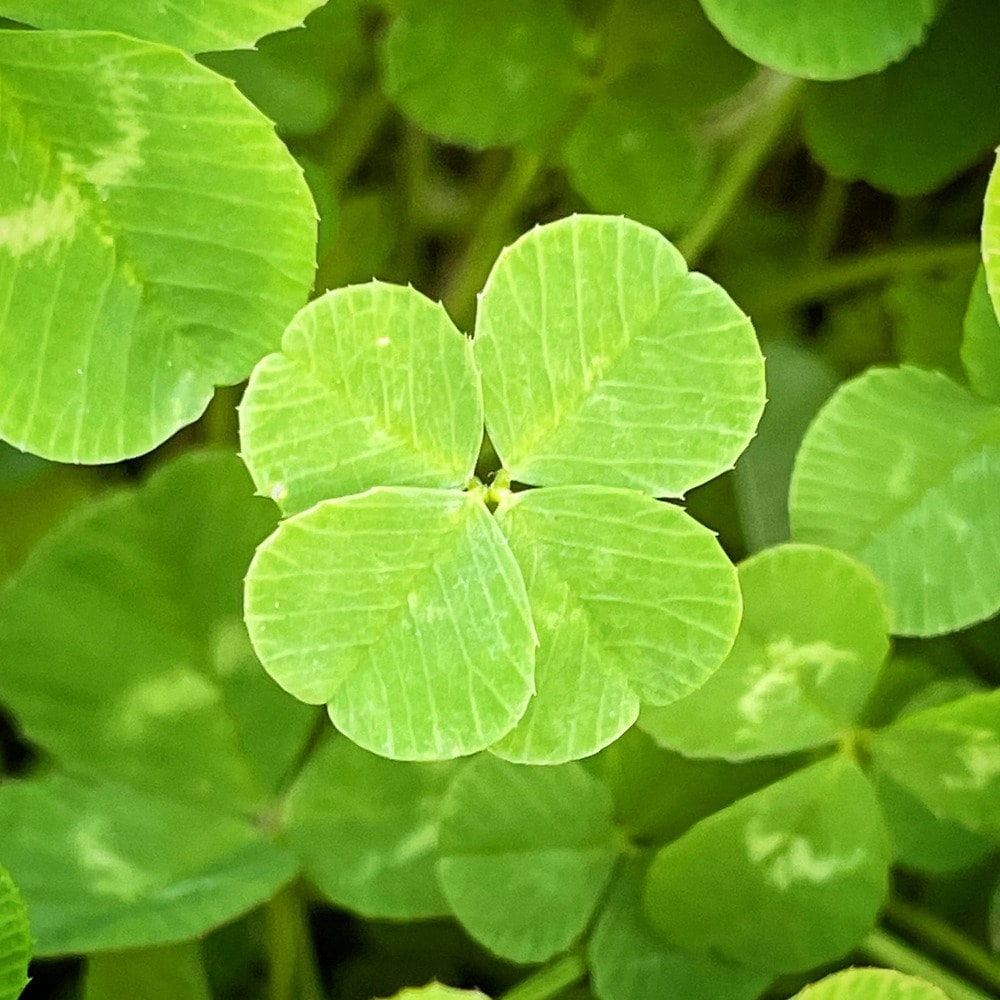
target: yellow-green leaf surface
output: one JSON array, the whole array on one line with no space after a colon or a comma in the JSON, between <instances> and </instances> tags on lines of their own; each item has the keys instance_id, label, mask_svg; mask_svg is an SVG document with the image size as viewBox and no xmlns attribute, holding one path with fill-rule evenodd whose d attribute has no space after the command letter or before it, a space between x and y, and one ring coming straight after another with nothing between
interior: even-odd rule
<instances>
[{"instance_id":1,"label":"yellow-green leaf surface","mask_svg":"<svg viewBox=\"0 0 1000 1000\"><path fill-rule=\"evenodd\" d=\"M924 980L894 970L870 968L852 968L835 973L805 988L795 995L794 1000L877 1000L949 1000L940 989Z\"/></svg>"},{"instance_id":2,"label":"yellow-green leaf surface","mask_svg":"<svg viewBox=\"0 0 1000 1000\"><path fill-rule=\"evenodd\" d=\"M985 269L987 287L996 314L1000 317L1000 167L995 162L988 184L985 199L982 233L982 253Z\"/></svg>"},{"instance_id":3,"label":"yellow-green leaf surface","mask_svg":"<svg viewBox=\"0 0 1000 1000\"><path fill-rule=\"evenodd\" d=\"M449 914L437 882L436 869L440 801L453 770L454 764L389 761L360 749L349 740L336 737L320 749L301 772L286 801L282 828L313 884L334 903L374 919L413 919Z\"/></svg>"},{"instance_id":4,"label":"yellow-green leaf surface","mask_svg":"<svg viewBox=\"0 0 1000 1000\"><path fill-rule=\"evenodd\" d=\"M656 231L626 219L600 216L574 216L533 230L502 252L482 293L476 321L475 355L482 371L487 429L501 460L514 479L537 485L598 484L636 489L654 496L676 496L728 469L749 442L764 407L764 365L751 322L720 287L702 274L688 272L680 253Z\"/></svg>"},{"instance_id":5,"label":"yellow-green leaf surface","mask_svg":"<svg viewBox=\"0 0 1000 1000\"><path fill-rule=\"evenodd\" d=\"M241 620L241 580L255 548L276 522L272 505L253 496L249 478L234 455L191 454L157 472L141 490L121 492L85 508L42 542L0 598L0 698L15 715L24 734L65 768L191 803L246 812L265 803L301 747L315 714L277 690L261 672Z\"/></svg>"},{"instance_id":6,"label":"yellow-green leaf surface","mask_svg":"<svg viewBox=\"0 0 1000 1000\"><path fill-rule=\"evenodd\" d=\"M192 52L250 46L263 35L299 25L308 12L319 5L320 0L255 0L251 4L241 0L166 0L157 3L135 2L131 0L59 0L58 4L46 0L1 0L0 14L40 28L115 31L138 38L167 44Z\"/></svg>"},{"instance_id":7,"label":"yellow-green leaf surface","mask_svg":"<svg viewBox=\"0 0 1000 1000\"><path fill-rule=\"evenodd\" d=\"M687 755L739 759L786 754L835 741L857 721L872 690L889 647L887 615L879 583L867 568L841 553L816 546L791 544L768 549L739 565L739 581L744 603L743 619L732 653L702 687L666 707L645 708L639 724L660 743Z\"/></svg>"},{"instance_id":8,"label":"yellow-green leaf surface","mask_svg":"<svg viewBox=\"0 0 1000 1000\"><path fill-rule=\"evenodd\" d=\"M845 0L832 4L822 0L701 0L706 14L730 43L757 61L791 75L824 80L846 79L875 72L896 61L921 42L927 29L942 5L941 0Z\"/></svg>"},{"instance_id":9,"label":"yellow-green leaf surface","mask_svg":"<svg viewBox=\"0 0 1000 1000\"><path fill-rule=\"evenodd\" d=\"M863 772L849 759L835 756L805 768L707 818L658 852L649 871L645 894L646 911L654 926L675 946L725 962L773 973L803 970L841 957L861 942L873 927L887 891L890 855L874 792Z\"/></svg>"},{"instance_id":10,"label":"yellow-green leaf surface","mask_svg":"<svg viewBox=\"0 0 1000 1000\"><path fill-rule=\"evenodd\" d=\"M95 954L88 958L83 1000L120 1000L127 996L152 1000L213 1000L202 957L200 941L192 941L179 944Z\"/></svg>"},{"instance_id":11,"label":"yellow-green leaf surface","mask_svg":"<svg viewBox=\"0 0 1000 1000\"><path fill-rule=\"evenodd\" d=\"M31 951L32 938L25 907L17 888L5 869L0 865L0 1000L17 1000L28 981L27 972Z\"/></svg>"},{"instance_id":12,"label":"yellow-green leaf surface","mask_svg":"<svg viewBox=\"0 0 1000 1000\"><path fill-rule=\"evenodd\" d=\"M246 577L246 618L252 641L266 669L280 685L306 703L327 703L335 726L364 748L381 755L404 760L448 759L481 750L507 733L522 716L533 691L535 635L521 573L497 525L482 502L470 493L395 487L324 502L283 522L258 550Z\"/></svg>"},{"instance_id":13,"label":"yellow-green leaf surface","mask_svg":"<svg viewBox=\"0 0 1000 1000\"><path fill-rule=\"evenodd\" d=\"M995 403L1000 403L1000 326L987 287L985 272L981 267L974 282L964 320L961 353L962 362L970 384L977 394Z\"/></svg>"},{"instance_id":14,"label":"yellow-green leaf surface","mask_svg":"<svg viewBox=\"0 0 1000 1000\"><path fill-rule=\"evenodd\" d=\"M620 845L612 821L612 805L609 791L576 762L552 767L533 767L507 763L485 754L462 766L446 795L441 819L439 875L444 894L454 914L471 935L501 956L520 962L541 961L568 948L586 927L612 869Z\"/></svg>"},{"instance_id":15,"label":"yellow-green leaf surface","mask_svg":"<svg viewBox=\"0 0 1000 1000\"><path fill-rule=\"evenodd\" d=\"M202 413L216 386L244 379L258 359L276 346L282 329L306 298L312 275L316 215L300 171L267 122L226 82L178 51L112 34L14 31L0 35L0 436L19 447L60 461L107 462L146 452Z\"/></svg>"},{"instance_id":16,"label":"yellow-green leaf surface","mask_svg":"<svg viewBox=\"0 0 1000 1000\"><path fill-rule=\"evenodd\" d=\"M563 4L539 0L436 0L432 3L407 4L390 26L383 50L383 85L388 96L419 126L448 141L476 147L503 145L546 132L567 112L583 80L574 43L576 26Z\"/></svg>"},{"instance_id":17,"label":"yellow-green leaf surface","mask_svg":"<svg viewBox=\"0 0 1000 1000\"><path fill-rule=\"evenodd\" d=\"M638 860L631 860L618 871L588 941L587 958L591 971L594 994L604 1000L757 1000L770 979L769 975L724 965L670 948L651 927L642 906L642 889L645 864Z\"/></svg>"},{"instance_id":18,"label":"yellow-green leaf surface","mask_svg":"<svg viewBox=\"0 0 1000 1000\"><path fill-rule=\"evenodd\" d=\"M938 817L959 822L970 830L995 836L1000 835L1000 691L973 694L909 715L877 733L873 741L873 755L879 768L914 795Z\"/></svg>"},{"instance_id":19,"label":"yellow-green leaf surface","mask_svg":"<svg viewBox=\"0 0 1000 1000\"><path fill-rule=\"evenodd\" d=\"M741 605L735 570L713 535L679 508L627 491L596 487L556 487L513 494L499 506L498 520L524 575L540 645L536 657L536 695L516 729L491 749L507 759L533 763L555 763L591 754L612 741L635 721L641 700L664 705L704 684L728 653L739 625Z\"/></svg>"},{"instance_id":20,"label":"yellow-green leaf surface","mask_svg":"<svg viewBox=\"0 0 1000 1000\"><path fill-rule=\"evenodd\" d=\"M392 995L388 1000L489 1000L486 996L477 990L464 990L451 987L434 982L422 987L407 987Z\"/></svg>"},{"instance_id":21,"label":"yellow-green leaf surface","mask_svg":"<svg viewBox=\"0 0 1000 1000\"><path fill-rule=\"evenodd\" d=\"M359 492L374 486L462 487L471 477L482 438L482 402L470 342L455 328L443 307L410 288L374 282L333 291L304 307L285 332L280 353L267 356L256 367L240 408L242 454L261 494L275 499L286 513L297 513L323 499Z\"/></svg>"},{"instance_id":22,"label":"yellow-green leaf surface","mask_svg":"<svg viewBox=\"0 0 1000 1000\"><path fill-rule=\"evenodd\" d=\"M189 939L234 918L266 900L296 873L295 859L265 838L253 817L155 797L119 784L52 775L38 780L8 783L0 787L0 850L28 905L38 955L68 954L170 943Z\"/></svg>"},{"instance_id":23,"label":"yellow-green leaf surface","mask_svg":"<svg viewBox=\"0 0 1000 1000\"><path fill-rule=\"evenodd\" d=\"M993 57L992 39L1000 32L1000 7L992 0L954 0L945 6L939 20L931 27L924 45L884 72L845 82L824 84L809 88L804 111L804 135L814 156L835 176L849 180L863 179L877 188L906 197L933 191L977 161L1000 140L1000 106L994 98L1000 85L1000 65Z\"/></svg>"},{"instance_id":24,"label":"yellow-green leaf surface","mask_svg":"<svg viewBox=\"0 0 1000 1000\"><path fill-rule=\"evenodd\" d=\"M1000 409L975 397L939 373L910 367L872 370L841 386L819 413L803 440L793 475L789 505L794 539L838 548L866 563L884 585L895 633L906 635L930 635L953 631L987 617L1000 609L1000 505L994 501L1000 491Z\"/></svg>"}]
</instances>

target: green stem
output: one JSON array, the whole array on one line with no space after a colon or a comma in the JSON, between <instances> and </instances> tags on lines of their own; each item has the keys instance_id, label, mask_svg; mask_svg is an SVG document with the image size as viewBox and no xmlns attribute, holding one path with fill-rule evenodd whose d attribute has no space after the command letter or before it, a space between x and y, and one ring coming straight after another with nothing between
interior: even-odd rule
<instances>
[{"instance_id":1,"label":"green stem","mask_svg":"<svg viewBox=\"0 0 1000 1000\"><path fill-rule=\"evenodd\" d=\"M737 147L717 179L714 194L706 209L694 226L677 241L677 246L690 265L694 265L715 240L725 223L796 116L805 81L789 78L778 78L774 94L767 109L751 123L746 140Z\"/></svg>"},{"instance_id":2,"label":"green stem","mask_svg":"<svg viewBox=\"0 0 1000 1000\"><path fill-rule=\"evenodd\" d=\"M268 979L267 1000L323 1000L323 996L301 886L297 883L292 883L281 890L270 900L265 909L265 928L268 963Z\"/></svg>"},{"instance_id":3,"label":"green stem","mask_svg":"<svg viewBox=\"0 0 1000 1000\"><path fill-rule=\"evenodd\" d=\"M886 918L927 946L947 957L953 965L962 969L1000 994L1000 965L982 948L963 934L933 914L921 908L900 900L893 900L886 909Z\"/></svg>"},{"instance_id":4,"label":"green stem","mask_svg":"<svg viewBox=\"0 0 1000 1000\"><path fill-rule=\"evenodd\" d=\"M548 1000L574 984L586 975L586 967L583 960L579 955L572 953L561 957L542 967L503 995L501 1000Z\"/></svg>"},{"instance_id":5,"label":"green stem","mask_svg":"<svg viewBox=\"0 0 1000 1000\"><path fill-rule=\"evenodd\" d=\"M923 246L904 246L870 252L832 262L769 288L766 292L750 297L754 310L759 313L788 310L816 301L823 301L868 285L932 270L972 267L979 258L980 250L978 242L964 241Z\"/></svg>"},{"instance_id":6,"label":"green stem","mask_svg":"<svg viewBox=\"0 0 1000 1000\"><path fill-rule=\"evenodd\" d=\"M843 182L826 174L816 205L812 220L805 253L806 259L812 262L819 262L828 257L835 246L840 233L849 195L849 187Z\"/></svg>"},{"instance_id":7,"label":"green stem","mask_svg":"<svg viewBox=\"0 0 1000 1000\"><path fill-rule=\"evenodd\" d=\"M949 972L922 953L905 944L884 930L876 930L870 934L859 950L879 965L917 976L938 987L952 1000L991 1000L990 996Z\"/></svg>"},{"instance_id":8,"label":"green stem","mask_svg":"<svg viewBox=\"0 0 1000 1000\"><path fill-rule=\"evenodd\" d=\"M514 153L509 167L449 279L442 295L442 299L460 328L470 325L473 318L476 295L481 289L491 269L497 254L509 237L516 216L526 196L542 167L542 157L536 153L520 150Z\"/></svg>"}]
</instances>

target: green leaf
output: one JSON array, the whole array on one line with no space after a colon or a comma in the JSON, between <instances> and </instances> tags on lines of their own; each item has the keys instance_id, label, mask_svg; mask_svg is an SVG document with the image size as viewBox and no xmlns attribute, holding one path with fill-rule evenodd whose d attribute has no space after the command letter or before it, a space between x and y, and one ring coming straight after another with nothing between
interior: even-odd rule
<instances>
[{"instance_id":1,"label":"green leaf","mask_svg":"<svg viewBox=\"0 0 1000 1000\"><path fill-rule=\"evenodd\" d=\"M683 953L666 945L649 924L642 906L642 888L645 865L632 860L618 872L588 942L587 958L591 971L594 992L603 1000L756 1000L770 980L770 975L742 970Z\"/></svg>"},{"instance_id":2,"label":"green leaf","mask_svg":"<svg viewBox=\"0 0 1000 1000\"><path fill-rule=\"evenodd\" d=\"M1000 831L1000 689L986 693L977 693L909 715L873 735L872 750L877 766L895 781L911 792L938 817L955 821L974 831L996 837Z\"/></svg>"},{"instance_id":3,"label":"green leaf","mask_svg":"<svg viewBox=\"0 0 1000 1000\"><path fill-rule=\"evenodd\" d=\"M793 535L797 540L836 547L866 563L884 584L896 634L926 636L952 631L990 616L1000 607L1000 580L995 571L1000 555L1000 507L991 500L1000 490L1000 409L977 399L939 373L906 367L895 369L874 369L842 385L814 420L800 449L792 481L790 504Z\"/></svg>"},{"instance_id":4,"label":"green leaf","mask_svg":"<svg viewBox=\"0 0 1000 1000\"><path fill-rule=\"evenodd\" d=\"M663 705L700 686L722 662L734 640L742 609L735 571L713 534L677 507L626 491L584 486L527 491L511 495L501 505L496 516L524 575L539 640L536 662L536 695L518 726L491 750L508 759L531 763L556 763L591 754L615 739L637 719L640 699Z\"/></svg>"},{"instance_id":5,"label":"green leaf","mask_svg":"<svg viewBox=\"0 0 1000 1000\"><path fill-rule=\"evenodd\" d=\"M757 61L791 75L822 80L848 79L877 71L898 60L920 43L942 5L941 0L853 0L849 3L830 4L819 0L701 0L706 14L730 43Z\"/></svg>"},{"instance_id":6,"label":"green leaf","mask_svg":"<svg viewBox=\"0 0 1000 1000\"><path fill-rule=\"evenodd\" d=\"M502 252L482 293L476 323L475 354L482 371L487 429L501 460L514 479L539 485L598 484L636 489L655 496L676 496L729 468L753 435L764 404L763 362L750 321L718 285L699 273L688 273L680 253L656 231L622 218L576 216L533 230Z\"/></svg>"},{"instance_id":7,"label":"green leaf","mask_svg":"<svg viewBox=\"0 0 1000 1000\"><path fill-rule=\"evenodd\" d=\"M56 5L47 0L4 0L2 14L38 28L113 31L195 52L217 49L249 47L261 36L300 24L307 13L319 4L320 0L256 0L251 4L238 0L171 0L161 3L134 3L129 0L103 0L98 4L85 0L60 0Z\"/></svg>"},{"instance_id":8,"label":"green leaf","mask_svg":"<svg viewBox=\"0 0 1000 1000\"><path fill-rule=\"evenodd\" d=\"M755 550L787 541L791 535L788 517L788 492L796 453L810 421L839 383L835 371L815 354L790 342L778 341L764 346L766 356L767 404L756 435L736 464L733 483L741 528L748 547Z\"/></svg>"},{"instance_id":9,"label":"green leaf","mask_svg":"<svg viewBox=\"0 0 1000 1000\"><path fill-rule=\"evenodd\" d=\"M583 81L574 44L576 26L563 5L540 0L436 0L410 6L392 22L383 49L383 87L390 98L419 126L447 141L478 147L508 144L547 132L566 114Z\"/></svg>"},{"instance_id":10,"label":"green leaf","mask_svg":"<svg viewBox=\"0 0 1000 1000\"><path fill-rule=\"evenodd\" d=\"M187 940L232 919L264 901L295 874L295 859L266 840L253 818L184 804L134 790L126 786L53 775L40 780L7 784L0 788L0 851L20 887L31 914L38 956L145 946Z\"/></svg>"},{"instance_id":11,"label":"green leaf","mask_svg":"<svg viewBox=\"0 0 1000 1000\"><path fill-rule=\"evenodd\" d=\"M267 671L287 690L306 703L327 703L335 726L367 750L401 760L438 760L474 753L501 738L522 717L533 690L535 636L523 580L503 536L482 502L473 494L398 487L374 489L362 494L324 502L283 522L258 550L246 577L246 618L252 641Z\"/></svg>"},{"instance_id":12,"label":"green leaf","mask_svg":"<svg viewBox=\"0 0 1000 1000\"><path fill-rule=\"evenodd\" d=\"M241 580L255 547L276 521L272 506L252 497L250 480L234 455L192 454L162 469L140 490L119 493L85 508L40 545L0 598L0 698L13 710L25 735L55 758L63 768L129 784L152 794L223 809L250 810L266 802L305 740L313 714L269 684L254 657L240 615Z\"/></svg>"},{"instance_id":13,"label":"green leaf","mask_svg":"<svg viewBox=\"0 0 1000 1000\"><path fill-rule=\"evenodd\" d=\"M804 112L804 136L814 156L835 176L848 180L864 180L876 187L904 197L922 194L938 188L978 160L1000 140L1000 107L994 98L1000 86L1000 65L993 57L993 40L1000 31L1000 8L991 0L952 0L927 35L926 43L883 73L841 83L818 85L808 91Z\"/></svg>"},{"instance_id":14,"label":"green leaf","mask_svg":"<svg viewBox=\"0 0 1000 1000\"><path fill-rule=\"evenodd\" d=\"M911 792L875 768L872 778L892 844L894 863L919 873L946 874L967 868L981 861L995 850L995 843L988 838L970 831L954 821L939 819Z\"/></svg>"},{"instance_id":15,"label":"green leaf","mask_svg":"<svg viewBox=\"0 0 1000 1000\"><path fill-rule=\"evenodd\" d=\"M624 214L664 231L671 231L688 222L697 209L708 179L708 156L692 121L659 99L667 81L634 72L598 94L587 106L563 148L561 158L573 187L595 211Z\"/></svg>"},{"instance_id":16,"label":"green leaf","mask_svg":"<svg viewBox=\"0 0 1000 1000\"><path fill-rule=\"evenodd\" d=\"M722 757L735 760L790 753L834 742L856 723L867 701L889 648L887 615L879 583L865 567L838 552L815 546L790 544L767 549L739 565L739 582L745 610L736 643L725 662L698 690L665 707L643 709L640 726L663 745L689 756Z\"/></svg>"},{"instance_id":17,"label":"green leaf","mask_svg":"<svg viewBox=\"0 0 1000 1000\"><path fill-rule=\"evenodd\" d=\"M0 865L0 1000L17 1000L28 981L27 970L32 951L32 938L26 911L19 892L6 870Z\"/></svg>"},{"instance_id":18,"label":"green leaf","mask_svg":"<svg viewBox=\"0 0 1000 1000\"><path fill-rule=\"evenodd\" d=\"M458 773L444 799L439 845L439 875L444 894L455 915L471 935L498 954L517 962L542 961L568 948L584 930L608 878L618 852L618 841L611 821L612 805L608 790L577 763L542 768L510 764L484 754L465 765Z\"/></svg>"},{"instance_id":19,"label":"green leaf","mask_svg":"<svg viewBox=\"0 0 1000 1000\"><path fill-rule=\"evenodd\" d=\"M305 873L330 901L374 919L410 919L446 915L449 911L438 886L435 870L441 797L453 772L453 764L391 762L362 750L346 739L338 738L326 743L305 766L287 798L282 825L289 843L302 860Z\"/></svg>"},{"instance_id":20,"label":"green leaf","mask_svg":"<svg viewBox=\"0 0 1000 1000\"><path fill-rule=\"evenodd\" d=\"M994 311L1000 318L1000 167L995 163L991 173L985 197L982 231L982 254L985 270L987 287L993 304Z\"/></svg>"},{"instance_id":21,"label":"green leaf","mask_svg":"<svg viewBox=\"0 0 1000 1000\"><path fill-rule=\"evenodd\" d=\"M83 1000L119 1000L127 995L147 1000L211 1000L212 995L202 960L200 942L193 941L179 944L92 955L87 960L86 982Z\"/></svg>"},{"instance_id":22,"label":"green leaf","mask_svg":"<svg viewBox=\"0 0 1000 1000\"><path fill-rule=\"evenodd\" d=\"M995 403L1000 403L1000 326L988 292L985 269L980 268L973 285L963 326L964 334L961 347L961 357L970 385L977 394Z\"/></svg>"},{"instance_id":23,"label":"green leaf","mask_svg":"<svg viewBox=\"0 0 1000 1000\"><path fill-rule=\"evenodd\" d=\"M650 869L644 901L653 924L676 946L721 961L774 973L801 970L839 958L858 944L872 928L887 893L889 849L872 786L854 763L844 757L832 757L811 765L705 819L657 854Z\"/></svg>"},{"instance_id":24,"label":"green leaf","mask_svg":"<svg viewBox=\"0 0 1000 1000\"><path fill-rule=\"evenodd\" d=\"M876 997L880 1000L947 1000L946 995L935 986L923 980L893 970L872 968L851 968L832 974L800 991L792 1000L872 1000Z\"/></svg>"},{"instance_id":25,"label":"green leaf","mask_svg":"<svg viewBox=\"0 0 1000 1000\"><path fill-rule=\"evenodd\" d=\"M239 382L276 342L281 330L306 297L313 269L314 211L301 172L264 119L226 82L177 51L111 34L5 31L0 42L0 77L4 114L0 130L0 358L0 434L16 446L59 461L106 462L144 453L202 413L216 385Z\"/></svg>"},{"instance_id":26,"label":"green leaf","mask_svg":"<svg viewBox=\"0 0 1000 1000\"><path fill-rule=\"evenodd\" d=\"M477 990L461 990L434 982L422 987L409 987L396 992L389 1000L489 1000L486 996Z\"/></svg>"},{"instance_id":27,"label":"green leaf","mask_svg":"<svg viewBox=\"0 0 1000 1000\"><path fill-rule=\"evenodd\" d=\"M242 453L261 494L275 499L286 513L297 513L324 499L360 492L373 486L462 487L472 475L482 438L482 401L471 345L456 329L442 306L410 288L374 282L330 292L304 308L285 331L281 353L269 355L256 367L240 408Z\"/></svg>"}]
</instances>

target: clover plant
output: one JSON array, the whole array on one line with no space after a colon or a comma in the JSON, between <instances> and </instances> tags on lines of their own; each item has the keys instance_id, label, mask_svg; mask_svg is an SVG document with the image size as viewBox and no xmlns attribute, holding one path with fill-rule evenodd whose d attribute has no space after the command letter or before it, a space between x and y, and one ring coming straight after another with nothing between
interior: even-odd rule
<instances>
[{"instance_id":1,"label":"clover plant","mask_svg":"<svg viewBox=\"0 0 1000 1000\"><path fill-rule=\"evenodd\" d=\"M345 0L171 0L165 3L0 1L0 1000L325 1000L872 1000L987 1000L1000 988L1000 223L998 8L992 0Z\"/></svg>"}]
</instances>

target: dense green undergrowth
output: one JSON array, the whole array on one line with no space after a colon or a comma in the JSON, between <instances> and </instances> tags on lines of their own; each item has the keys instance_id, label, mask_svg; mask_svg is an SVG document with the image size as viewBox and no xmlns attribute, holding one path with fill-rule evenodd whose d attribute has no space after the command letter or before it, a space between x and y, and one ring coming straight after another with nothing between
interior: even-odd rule
<instances>
[{"instance_id":1,"label":"dense green undergrowth","mask_svg":"<svg viewBox=\"0 0 1000 1000\"><path fill-rule=\"evenodd\" d=\"M859 6L808 0L363 0L172 3L0 1L0 1000L62 998L513 1000L979 1000L1000 994L1000 210L998 11L992 0L884 0Z\"/></svg>"}]
</instances>

